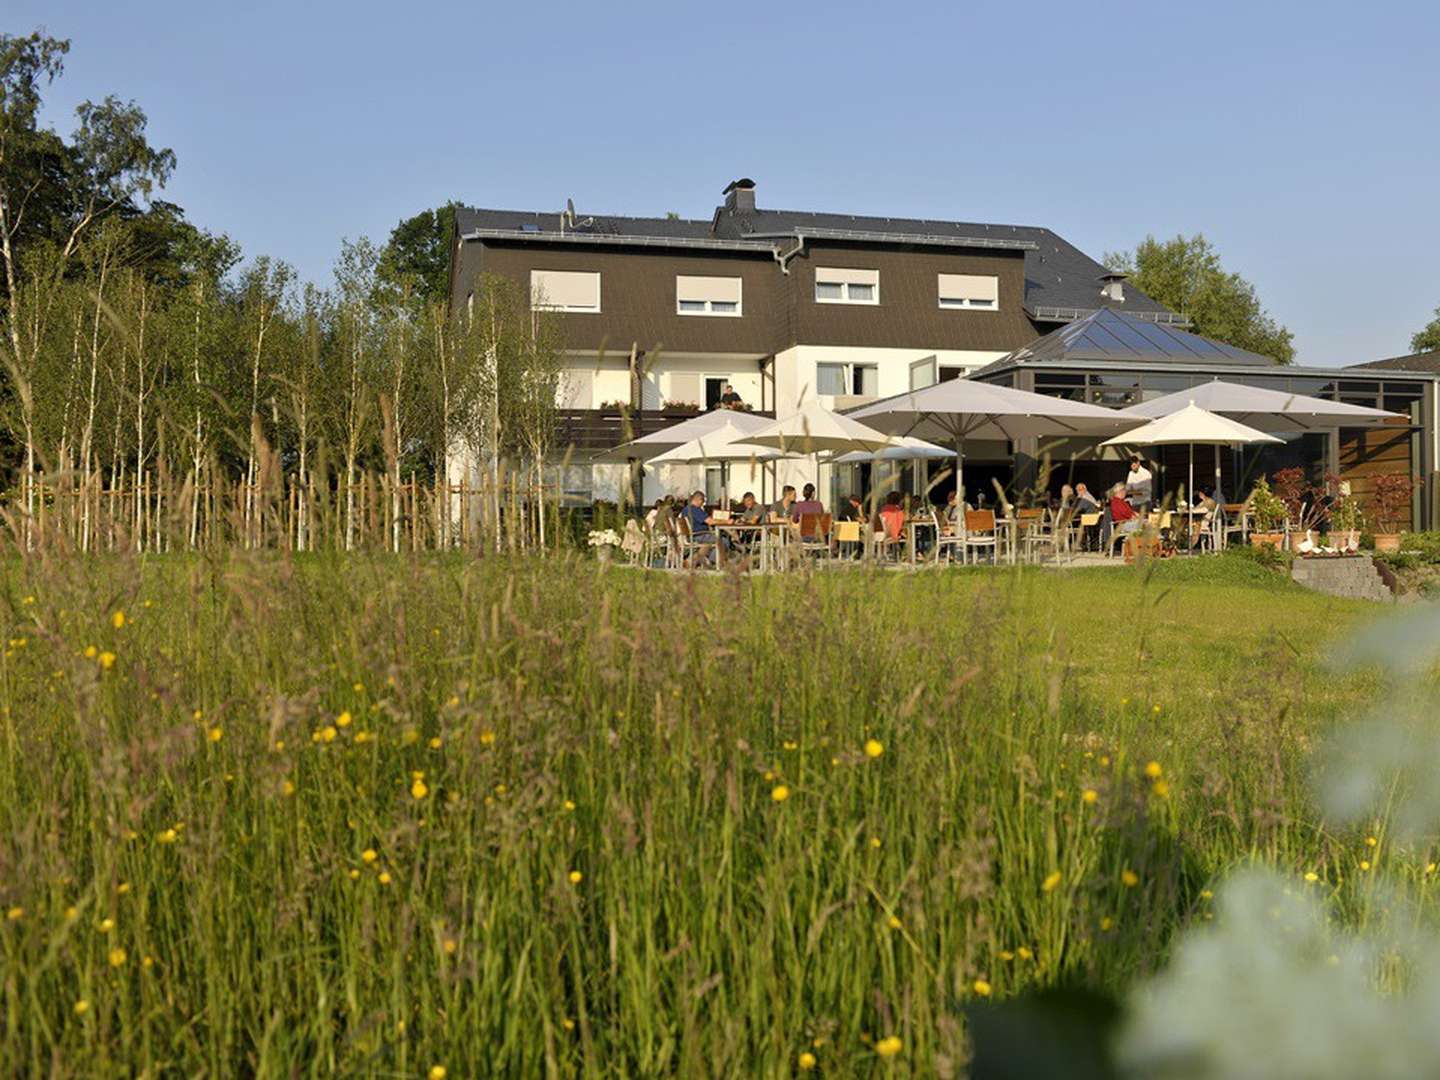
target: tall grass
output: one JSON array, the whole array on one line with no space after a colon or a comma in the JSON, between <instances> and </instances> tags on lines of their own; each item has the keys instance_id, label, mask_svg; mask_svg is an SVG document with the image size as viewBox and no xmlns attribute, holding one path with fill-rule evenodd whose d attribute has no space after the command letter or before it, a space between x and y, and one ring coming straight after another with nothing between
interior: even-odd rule
<instances>
[{"instance_id":1,"label":"tall grass","mask_svg":"<svg viewBox=\"0 0 1440 1080\"><path fill-rule=\"evenodd\" d=\"M1371 690L1368 678L1320 675L1317 650L1359 618L1359 606L1296 590L1252 567L1054 573L842 574L744 580L673 578L570 560L240 555L11 562L0 579L8 645L0 665L0 1058L11 1072L101 1075L428 1075L788 1075L810 1054L829 1075L963 1072L965 1002L1073 979L1119 989L1161 962L1174 929L1207 916L1211 876L1255 855L1321 874L1364 917L1363 838L1327 834L1309 803L1300 762L1315 734Z\"/></svg>"}]
</instances>

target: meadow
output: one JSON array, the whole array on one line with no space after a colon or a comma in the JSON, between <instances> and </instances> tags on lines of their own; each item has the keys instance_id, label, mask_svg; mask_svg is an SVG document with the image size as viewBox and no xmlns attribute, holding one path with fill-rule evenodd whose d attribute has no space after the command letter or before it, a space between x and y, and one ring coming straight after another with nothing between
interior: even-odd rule
<instances>
[{"instance_id":1,"label":"meadow","mask_svg":"<svg viewBox=\"0 0 1440 1080\"><path fill-rule=\"evenodd\" d=\"M1326 647L1374 616L1371 608L1302 591L1253 563L1229 558L1135 569L839 573L740 580L648 574L576 558L229 555L11 559L0 574L6 645L0 665L0 1059L12 1075L740 1076L963 1075L968 1056L966 1006L1072 982L1118 993L1162 964L1175 931L1207 920L1216 877L1252 859L1313 876L1342 919L1365 920L1372 861L1424 898L1427 854L1391 849L1381 820L1353 834L1324 828L1308 794L1308 756L1318 736L1375 692L1375 675L1322 668Z\"/></svg>"}]
</instances>

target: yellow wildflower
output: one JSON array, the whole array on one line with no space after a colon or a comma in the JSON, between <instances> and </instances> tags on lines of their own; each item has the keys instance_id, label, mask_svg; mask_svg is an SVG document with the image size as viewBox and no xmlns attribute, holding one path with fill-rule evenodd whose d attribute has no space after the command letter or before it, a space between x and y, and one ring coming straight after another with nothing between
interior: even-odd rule
<instances>
[{"instance_id":1,"label":"yellow wildflower","mask_svg":"<svg viewBox=\"0 0 1440 1080\"><path fill-rule=\"evenodd\" d=\"M152 957L147 955L142 958L141 964L142 968L148 970L153 967L154 961Z\"/></svg>"},{"instance_id":2,"label":"yellow wildflower","mask_svg":"<svg viewBox=\"0 0 1440 1080\"><path fill-rule=\"evenodd\" d=\"M360 876L360 870L352 868L348 872L349 876L351 880L357 880Z\"/></svg>"},{"instance_id":3,"label":"yellow wildflower","mask_svg":"<svg viewBox=\"0 0 1440 1080\"><path fill-rule=\"evenodd\" d=\"M1022 945L1016 951L1017 957L1021 960L1028 960L1033 957L1033 953L1031 949Z\"/></svg>"},{"instance_id":4,"label":"yellow wildflower","mask_svg":"<svg viewBox=\"0 0 1440 1080\"><path fill-rule=\"evenodd\" d=\"M417 779L412 782L410 790L412 797L416 800L421 800L425 798L430 791L422 779Z\"/></svg>"},{"instance_id":5,"label":"yellow wildflower","mask_svg":"<svg viewBox=\"0 0 1440 1080\"><path fill-rule=\"evenodd\" d=\"M990 983L983 979L976 979L973 984L973 989L976 994L981 997L989 997L993 991Z\"/></svg>"},{"instance_id":6,"label":"yellow wildflower","mask_svg":"<svg viewBox=\"0 0 1440 1080\"><path fill-rule=\"evenodd\" d=\"M75 1002L73 1009L74 1013L78 1016L84 1015L89 1010L89 1002L85 999L80 999Z\"/></svg>"},{"instance_id":7,"label":"yellow wildflower","mask_svg":"<svg viewBox=\"0 0 1440 1080\"><path fill-rule=\"evenodd\" d=\"M443 744L442 739L438 737L432 737L429 741L429 747L432 749L440 749Z\"/></svg>"},{"instance_id":8,"label":"yellow wildflower","mask_svg":"<svg viewBox=\"0 0 1440 1080\"><path fill-rule=\"evenodd\" d=\"M167 828L158 834L157 841L163 844L168 844L176 842L178 835L175 829L171 828Z\"/></svg>"},{"instance_id":9,"label":"yellow wildflower","mask_svg":"<svg viewBox=\"0 0 1440 1080\"><path fill-rule=\"evenodd\" d=\"M893 914L887 918L887 923L890 928L894 930L899 930L902 926L902 920Z\"/></svg>"},{"instance_id":10,"label":"yellow wildflower","mask_svg":"<svg viewBox=\"0 0 1440 1080\"><path fill-rule=\"evenodd\" d=\"M1122 884L1129 889L1139 884L1139 876L1132 870L1127 868L1122 871L1121 878Z\"/></svg>"},{"instance_id":11,"label":"yellow wildflower","mask_svg":"<svg viewBox=\"0 0 1440 1080\"><path fill-rule=\"evenodd\" d=\"M218 743L223 738L223 730L218 725L210 729L208 733L208 738L211 743Z\"/></svg>"},{"instance_id":12,"label":"yellow wildflower","mask_svg":"<svg viewBox=\"0 0 1440 1080\"><path fill-rule=\"evenodd\" d=\"M362 730L355 734L354 738L355 744L362 744L367 743L373 740L375 736L370 732Z\"/></svg>"},{"instance_id":13,"label":"yellow wildflower","mask_svg":"<svg viewBox=\"0 0 1440 1080\"><path fill-rule=\"evenodd\" d=\"M1367 860L1361 860L1359 864L1359 869L1363 871L1368 871L1371 867L1371 863Z\"/></svg>"},{"instance_id":14,"label":"yellow wildflower","mask_svg":"<svg viewBox=\"0 0 1440 1080\"><path fill-rule=\"evenodd\" d=\"M387 886L391 884L392 878L388 871L383 871L378 875L377 879L381 885Z\"/></svg>"},{"instance_id":15,"label":"yellow wildflower","mask_svg":"<svg viewBox=\"0 0 1440 1080\"><path fill-rule=\"evenodd\" d=\"M771 792L771 797L773 801L778 803L783 802L790 796L790 790L785 784L779 784L774 787Z\"/></svg>"},{"instance_id":16,"label":"yellow wildflower","mask_svg":"<svg viewBox=\"0 0 1440 1080\"><path fill-rule=\"evenodd\" d=\"M1009 962L1015 958L1015 954L1008 950L1001 950L998 954L999 958L1003 961Z\"/></svg>"},{"instance_id":17,"label":"yellow wildflower","mask_svg":"<svg viewBox=\"0 0 1440 1080\"><path fill-rule=\"evenodd\" d=\"M115 653L108 651L100 652L99 658L99 662L103 670L109 671L113 667L117 658Z\"/></svg>"},{"instance_id":18,"label":"yellow wildflower","mask_svg":"<svg viewBox=\"0 0 1440 1080\"><path fill-rule=\"evenodd\" d=\"M126 623L126 617L123 611L118 610L113 613L111 621L114 628L118 630L124 627Z\"/></svg>"},{"instance_id":19,"label":"yellow wildflower","mask_svg":"<svg viewBox=\"0 0 1440 1080\"><path fill-rule=\"evenodd\" d=\"M345 728L351 725L353 718L351 713L347 710L344 710L335 718L335 726L339 728Z\"/></svg>"},{"instance_id":20,"label":"yellow wildflower","mask_svg":"<svg viewBox=\"0 0 1440 1080\"><path fill-rule=\"evenodd\" d=\"M495 742L496 736L493 730L486 729L481 731L479 738L480 742L484 745L490 745Z\"/></svg>"},{"instance_id":21,"label":"yellow wildflower","mask_svg":"<svg viewBox=\"0 0 1440 1080\"><path fill-rule=\"evenodd\" d=\"M120 895L125 895L130 891L131 887L128 882L122 882L117 885L117 893Z\"/></svg>"},{"instance_id":22,"label":"yellow wildflower","mask_svg":"<svg viewBox=\"0 0 1440 1080\"><path fill-rule=\"evenodd\" d=\"M579 885L583 879L583 873L577 869L569 871L568 876L568 880L573 885Z\"/></svg>"},{"instance_id":23,"label":"yellow wildflower","mask_svg":"<svg viewBox=\"0 0 1440 1080\"><path fill-rule=\"evenodd\" d=\"M458 942L452 938L445 938L442 944L443 951L448 955L454 955L458 949Z\"/></svg>"},{"instance_id":24,"label":"yellow wildflower","mask_svg":"<svg viewBox=\"0 0 1440 1080\"><path fill-rule=\"evenodd\" d=\"M100 932L108 934L114 930L115 924L114 920L107 917L99 922L97 927Z\"/></svg>"},{"instance_id":25,"label":"yellow wildflower","mask_svg":"<svg viewBox=\"0 0 1440 1080\"><path fill-rule=\"evenodd\" d=\"M800 1054L797 1060L798 1068L802 1071L811 1071L816 1067L817 1059L813 1053L807 1051Z\"/></svg>"},{"instance_id":26,"label":"yellow wildflower","mask_svg":"<svg viewBox=\"0 0 1440 1080\"><path fill-rule=\"evenodd\" d=\"M362 861L368 865L374 863L378 857L378 853L373 849L367 849L361 855Z\"/></svg>"},{"instance_id":27,"label":"yellow wildflower","mask_svg":"<svg viewBox=\"0 0 1440 1080\"><path fill-rule=\"evenodd\" d=\"M1153 760L1144 765L1144 774L1149 778L1154 779L1158 779L1162 776L1163 772L1162 768L1158 762Z\"/></svg>"},{"instance_id":28,"label":"yellow wildflower","mask_svg":"<svg viewBox=\"0 0 1440 1080\"><path fill-rule=\"evenodd\" d=\"M882 841L877 837L872 837L870 840L870 846L874 849L879 849L882 845Z\"/></svg>"},{"instance_id":29,"label":"yellow wildflower","mask_svg":"<svg viewBox=\"0 0 1440 1080\"><path fill-rule=\"evenodd\" d=\"M883 1057L892 1057L900 1053L903 1048L903 1041L898 1036L890 1036L876 1042L874 1046L876 1053Z\"/></svg>"},{"instance_id":30,"label":"yellow wildflower","mask_svg":"<svg viewBox=\"0 0 1440 1080\"><path fill-rule=\"evenodd\" d=\"M568 812L572 812L576 809L576 805L572 800L566 799L563 804L564 809Z\"/></svg>"},{"instance_id":31,"label":"yellow wildflower","mask_svg":"<svg viewBox=\"0 0 1440 1080\"><path fill-rule=\"evenodd\" d=\"M90 659L94 659L98 656L99 650L94 644L85 647L84 654L85 658Z\"/></svg>"},{"instance_id":32,"label":"yellow wildflower","mask_svg":"<svg viewBox=\"0 0 1440 1080\"><path fill-rule=\"evenodd\" d=\"M442 1065L431 1065L428 1074L428 1080L445 1080L447 1073L446 1068Z\"/></svg>"},{"instance_id":33,"label":"yellow wildflower","mask_svg":"<svg viewBox=\"0 0 1440 1080\"><path fill-rule=\"evenodd\" d=\"M24 917L24 909L20 906L13 906L7 910L6 915L8 921L16 921Z\"/></svg>"},{"instance_id":34,"label":"yellow wildflower","mask_svg":"<svg viewBox=\"0 0 1440 1080\"><path fill-rule=\"evenodd\" d=\"M1304 880L1308 882L1313 883L1319 880L1319 877L1317 873L1313 871L1305 872Z\"/></svg>"},{"instance_id":35,"label":"yellow wildflower","mask_svg":"<svg viewBox=\"0 0 1440 1080\"><path fill-rule=\"evenodd\" d=\"M282 782L282 793L286 796L292 796L296 790L295 784L291 780L287 779Z\"/></svg>"},{"instance_id":36,"label":"yellow wildflower","mask_svg":"<svg viewBox=\"0 0 1440 1080\"><path fill-rule=\"evenodd\" d=\"M884 752L884 747L882 743L873 738L866 741L864 747L864 751L867 757L874 759L880 757Z\"/></svg>"},{"instance_id":37,"label":"yellow wildflower","mask_svg":"<svg viewBox=\"0 0 1440 1080\"><path fill-rule=\"evenodd\" d=\"M1373 836L1366 837L1365 844L1368 846L1374 848L1378 843L1377 839Z\"/></svg>"},{"instance_id":38,"label":"yellow wildflower","mask_svg":"<svg viewBox=\"0 0 1440 1080\"><path fill-rule=\"evenodd\" d=\"M1152 787L1152 793L1158 797L1164 798L1168 796L1169 792L1169 783L1162 779L1156 781Z\"/></svg>"},{"instance_id":39,"label":"yellow wildflower","mask_svg":"<svg viewBox=\"0 0 1440 1080\"><path fill-rule=\"evenodd\" d=\"M117 968L123 966L127 959L127 953L125 949L116 947L108 952L108 961L111 967Z\"/></svg>"},{"instance_id":40,"label":"yellow wildflower","mask_svg":"<svg viewBox=\"0 0 1440 1080\"><path fill-rule=\"evenodd\" d=\"M1112 918L1107 916L1101 918L1100 925L1101 932L1107 932L1111 930L1114 924Z\"/></svg>"},{"instance_id":41,"label":"yellow wildflower","mask_svg":"<svg viewBox=\"0 0 1440 1080\"><path fill-rule=\"evenodd\" d=\"M1047 892L1053 891L1060 883L1062 879L1062 874L1058 871L1053 871L1044 880L1042 884L1042 891Z\"/></svg>"},{"instance_id":42,"label":"yellow wildflower","mask_svg":"<svg viewBox=\"0 0 1440 1080\"><path fill-rule=\"evenodd\" d=\"M1096 790L1087 788L1082 793L1081 799L1085 804L1094 805L1098 800L1098 793Z\"/></svg>"}]
</instances>

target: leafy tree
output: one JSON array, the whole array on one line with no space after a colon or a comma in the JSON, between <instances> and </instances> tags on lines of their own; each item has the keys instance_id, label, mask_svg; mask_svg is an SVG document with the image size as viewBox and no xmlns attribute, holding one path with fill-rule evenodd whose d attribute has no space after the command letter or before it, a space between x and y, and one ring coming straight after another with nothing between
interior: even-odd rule
<instances>
[{"instance_id":1,"label":"leafy tree","mask_svg":"<svg viewBox=\"0 0 1440 1080\"><path fill-rule=\"evenodd\" d=\"M454 210L462 204L452 200L439 208L423 211L398 223L381 252L377 275L381 285L398 290L408 283L412 293L423 300L446 300L448 293L449 254L454 235Z\"/></svg>"},{"instance_id":2,"label":"leafy tree","mask_svg":"<svg viewBox=\"0 0 1440 1080\"><path fill-rule=\"evenodd\" d=\"M1196 333L1275 359L1281 365L1294 362L1293 334L1275 321L1263 308L1253 286L1238 274L1224 270L1219 254L1202 234L1191 237L1178 236L1162 242L1149 235L1133 252L1105 253L1107 267L1127 274L1139 289L1173 310L1188 316Z\"/></svg>"},{"instance_id":3,"label":"leafy tree","mask_svg":"<svg viewBox=\"0 0 1440 1080\"><path fill-rule=\"evenodd\" d=\"M1440 350L1440 306L1435 309L1435 317L1424 327L1412 336L1410 344L1411 350L1416 353Z\"/></svg>"}]
</instances>

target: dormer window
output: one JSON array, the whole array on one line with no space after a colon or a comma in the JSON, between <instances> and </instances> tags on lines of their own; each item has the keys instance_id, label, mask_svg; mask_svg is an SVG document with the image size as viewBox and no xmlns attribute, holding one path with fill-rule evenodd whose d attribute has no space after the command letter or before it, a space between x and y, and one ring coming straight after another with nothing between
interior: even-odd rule
<instances>
[{"instance_id":1,"label":"dormer window","mask_svg":"<svg viewBox=\"0 0 1440 1080\"><path fill-rule=\"evenodd\" d=\"M998 310L999 291L998 277L990 275L938 274L938 300L940 308L950 309Z\"/></svg>"},{"instance_id":2,"label":"dormer window","mask_svg":"<svg viewBox=\"0 0 1440 1080\"><path fill-rule=\"evenodd\" d=\"M818 267L815 272L815 299L817 303L856 304L878 305L879 275L878 270Z\"/></svg>"}]
</instances>

